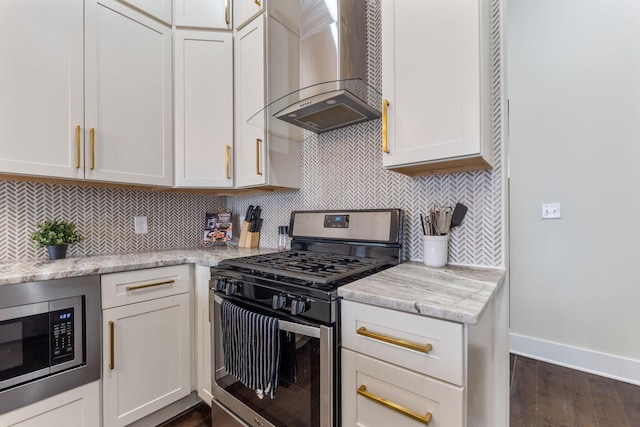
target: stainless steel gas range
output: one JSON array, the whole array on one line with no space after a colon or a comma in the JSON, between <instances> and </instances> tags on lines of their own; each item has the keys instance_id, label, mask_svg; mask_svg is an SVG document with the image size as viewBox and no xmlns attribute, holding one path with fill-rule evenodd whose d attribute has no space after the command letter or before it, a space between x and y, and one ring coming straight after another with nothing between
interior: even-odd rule
<instances>
[{"instance_id":1,"label":"stainless steel gas range","mask_svg":"<svg viewBox=\"0 0 640 427\"><path fill-rule=\"evenodd\" d=\"M297 211L292 213L289 229L292 240L291 250L228 260L211 269L210 296L212 319L212 388L214 399L213 424L217 426L216 402L251 426L340 426L340 300L337 294L337 287L401 263L402 245L403 211L396 209L379 210ZM255 385L256 378L272 378L266 392ZM262 324L250 322L264 322L270 326L262 334ZM245 322L260 326L244 327Z\"/></svg>"}]
</instances>

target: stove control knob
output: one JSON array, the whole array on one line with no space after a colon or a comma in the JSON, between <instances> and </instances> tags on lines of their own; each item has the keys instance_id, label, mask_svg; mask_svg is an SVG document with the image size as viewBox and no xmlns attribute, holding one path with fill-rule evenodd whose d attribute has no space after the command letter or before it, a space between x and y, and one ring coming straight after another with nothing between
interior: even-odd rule
<instances>
[{"instance_id":1,"label":"stove control knob","mask_svg":"<svg viewBox=\"0 0 640 427\"><path fill-rule=\"evenodd\" d=\"M238 282L234 280L230 280L226 282L226 287L225 291L227 295L233 295L237 293L238 291Z\"/></svg>"},{"instance_id":2,"label":"stove control knob","mask_svg":"<svg viewBox=\"0 0 640 427\"><path fill-rule=\"evenodd\" d=\"M272 308L275 309L280 309L284 307L286 303L286 296L283 294L279 294L277 295L273 295L272 300Z\"/></svg>"},{"instance_id":3,"label":"stove control knob","mask_svg":"<svg viewBox=\"0 0 640 427\"><path fill-rule=\"evenodd\" d=\"M226 280L223 278L217 278L214 283L215 289L214 287L215 291L216 291L220 292L224 290L226 285Z\"/></svg>"},{"instance_id":4,"label":"stove control knob","mask_svg":"<svg viewBox=\"0 0 640 427\"><path fill-rule=\"evenodd\" d=\"M291 314L293 315L297 315L302 313L307 310L306 309L306 304L304 300L300 299L292 299L291 302Z\"/></svg>"}]
</instances>

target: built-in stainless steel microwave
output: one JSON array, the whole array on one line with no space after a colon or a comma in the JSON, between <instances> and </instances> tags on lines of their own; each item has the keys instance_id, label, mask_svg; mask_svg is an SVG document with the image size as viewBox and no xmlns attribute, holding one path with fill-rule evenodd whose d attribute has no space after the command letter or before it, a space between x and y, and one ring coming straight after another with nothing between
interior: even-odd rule
<instances>
[{"instance_id":1,"label":"built-in stainless steel microwave","mask_svg":"<svg viewBox=\"0 0 640 427\"><path fill-rule=\"evenodd\" d=\"M99 352L100 286L98 276L93 276L0 286L0 414L99 378Z\"/></svg>"}]
</instances>

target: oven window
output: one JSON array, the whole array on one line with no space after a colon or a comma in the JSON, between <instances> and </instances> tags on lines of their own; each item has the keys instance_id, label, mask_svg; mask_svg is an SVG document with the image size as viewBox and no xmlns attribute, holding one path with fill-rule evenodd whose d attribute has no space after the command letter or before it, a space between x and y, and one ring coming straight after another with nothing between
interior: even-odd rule
<instances>
[{"instance_id":1,"label":"oven window","mask_svg":"<svg viewBox=\"0 0 640 427\"><path fill-rule=\"evenodd\" d=\"M281 331L281 361L279 383L275 396L272 400L267 397L260 399L254 390L249 389L234 377L226 374L215 382L227 392L276 426L291 427L311 427L320 425L320 339L289 332Z\"/></svg>"},{"instance_id":2,"label":"oven window","mask_svg":"<svg viewBox=\"0 0 640 427\"><path fill-rule=\"evenodd\" d=\"M0 322L0 384L6 380L45 368L49 366L49 313L34 315Z\"/></svg>"}]
</instances>

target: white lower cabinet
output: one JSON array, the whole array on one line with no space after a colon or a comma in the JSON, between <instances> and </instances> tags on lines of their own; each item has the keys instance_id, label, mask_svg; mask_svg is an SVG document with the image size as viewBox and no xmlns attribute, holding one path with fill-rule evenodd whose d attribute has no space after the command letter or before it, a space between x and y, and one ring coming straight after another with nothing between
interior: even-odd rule
<instances>
[{"instance_id":1,"label":"white lower cabinet","mask_svg":"<svg viewBox=\"0 0 640 427\"><path fill-rule=\"evenodd\" d=\"M477 324L463 324L346 300L342 302L342 426L384 427L393 426L423 426L428 423L429 427L506 427L508 423L508 411L507 376L509 368L507 344L495 337L506 335L506 323L501 315L505 302L504 292L500 292L485 310Z\"/></svg>"},{"instance_id":2,"label":"white lower cabinet","mask_svg":"<svg viewBox=\"0 0 640 427\"><path fill-rule=\"evenodd\" d=\"M463 400L463 388L451 385L417 373L343 348L342 353L342 388L343 392L342 411L342 421L344 426L423 426L428 422L428 426L443 427L463 426L462 406Z\"/></svg>"},{"instance_id":3,"label":"white lower cabinet","mask_svg":"<svg viewBox=\"0 0 640 427\"><path fill-rule=\"evenodd\" d=\"M9 427L100 427L100 381L87 384L4 414L0 415L0 426Z\"/></svg>"},{"instance_id":4,"label":"white lower cabinet","mask_svg":"<svg viewBox=\"0 0 640 427\"><path fill-rule=\"evenodd\" d=\"M191 370L191 300L189 292L191 279L191 266L183 265L102 275L103 315L103 425L111 427L125 426L188 395L192 391Z\"/></svg>"},{"instance_id":5,"label":"white lower cabinet","mask_svg":"<svg viewBox=\"0 0 640 427\"><path fill-rule=\"evenodd\" d=\"M200 398L211 406L212 393L211 386L211 325L209 299L209 292L210 268L205 266L195 265L195 272L195 355L196 389Z\"/></svg>"}]
</instances>

